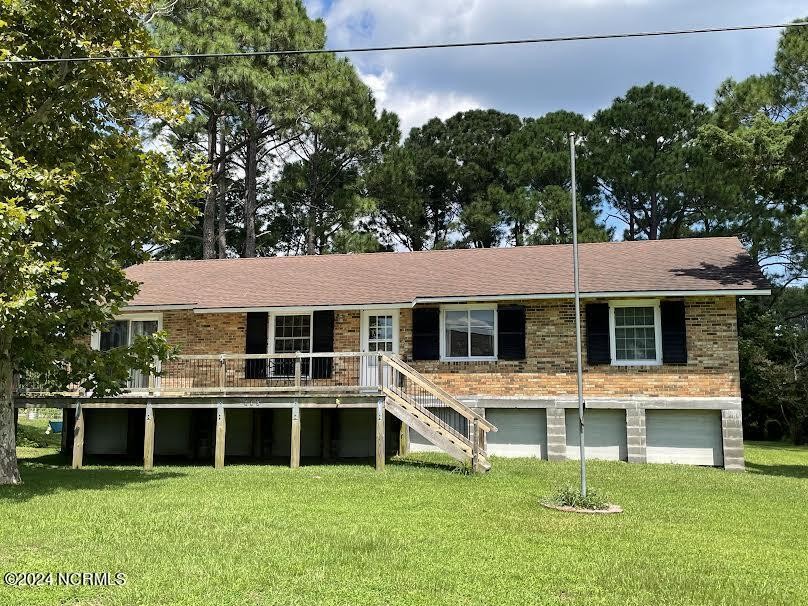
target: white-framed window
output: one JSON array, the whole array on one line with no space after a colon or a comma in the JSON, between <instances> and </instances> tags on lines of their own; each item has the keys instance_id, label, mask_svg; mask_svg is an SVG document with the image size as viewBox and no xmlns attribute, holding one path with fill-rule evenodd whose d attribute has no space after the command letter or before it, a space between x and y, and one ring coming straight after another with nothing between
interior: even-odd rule
<instances>
[{"instance_id":1,"label":"white-framed window","mask_svg":"<svg viewBox=\"0 0 808 606\"><path fill-rule=\"evenodd\" d=\"M609 313L611 357L612 365L658 365L662 363L661 326L660 304L658 300L619 300L610 302Z\"/></svg>"},{"instance_id":2,"label":"white-framed window","mask_svg":"<svg viewBox=\"0 0 808 606\"><path fill-rule=\"evenodd\" d=\"M497 360L497 306L493 305L449 305L441 307L440 324L440 341L441 359L448 360Z\"/></svg>"},{"instance_id":3,"label":"white-framed window","mask_svg":"<svg viewBox=\"0 0 808 606\"><path fill-rule=\"evenodd\" d=\"M162 330L162 313L139 313L117 316L105 331L95 331L91 336L91 348L101 351L106 351L119 347L126 347L131 345L137 336L147 336ZM149 377L138 370L131 370L126 387L132 389L146 389L149 385Z\"/></svg>"},{"instance_id":4,"label":"white-framed window","mask_svg":"<svg viewBox=\"0 0 808 606\"><path fill-rule=\"evenodd\" d=\"M150 335L162 329L162 313L139 313L116 316L114 320L105 331L95 331L91 336L91 347L96 350L105 351L118 347L130 346L136 337L142 335Z\"/></svg>"},{"instance_id":5,"label":"white-framed window","mask_svg":"<svg viewBox=\"0 0 808 606\"><path fill-rule=\"evenodd\" d=\"M280 354L296 353L294 352L308 353L312 352L313 316L310 312L302 314L272 314L269 324L269 339L270 353ZM275 376L294 376L294 359L274 360L271 366L271 374ZM310 368L309 358L303 358L301 371L304 376L308 376Z\"/></svg>"}]
</instances>

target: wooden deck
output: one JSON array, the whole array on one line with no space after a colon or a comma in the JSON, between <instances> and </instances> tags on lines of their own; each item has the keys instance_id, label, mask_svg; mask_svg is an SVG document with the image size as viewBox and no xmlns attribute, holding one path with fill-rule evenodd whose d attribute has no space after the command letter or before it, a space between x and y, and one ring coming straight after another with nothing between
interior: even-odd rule
<instances>
[{"instance_id":1,"label":"wooden deck","mask_svg":"<svg viewBox=\"0 0 808 606\"><path fill-rule=\"evenodd\" d=\"M135 373L118 394L100 397L77 389L60 390L49 384L46 377L21 381L14 404L17 409L49 407L73 410L73 468L83 466L85 433L85 409L142 409L145 415L143 458L145 469L152 469L154 462L155 409L216 409L214 467L224 467L227 409L291 409L291 440L290 467L300 466L301 425L300 410L310 408L333 409L375 409L375 451L376 469L383 470L385 461L385 418L388 411L456 459L469 462L475 470L488 469L484 448L486 431L497 431L494 426L396 357L386 354L349 353L188 356L180 356L164 363L157 374L147 377ZM408 441L402 429L399 450L406 454Z\"/></svg>"}]
</instances>

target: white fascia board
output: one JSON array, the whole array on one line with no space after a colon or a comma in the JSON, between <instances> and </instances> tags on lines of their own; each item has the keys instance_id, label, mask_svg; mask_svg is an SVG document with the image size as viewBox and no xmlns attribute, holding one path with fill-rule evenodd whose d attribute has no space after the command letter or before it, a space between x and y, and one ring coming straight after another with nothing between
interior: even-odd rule
<instances>
[{"instance_id":1,"label":"white fascia board","mask_svg":"<svg viewBox=\"0 0 808 606\"><path fill-rule=\"evenodd\" d=\"M165 305L133 305L125 306L120 309L121 312L150 312L180 310L191 310L195 309L195 305L191 304L167 304Z\"/></svg>"},{"instance_id":2,"label":"white fascia board","mask_svg":"<svg viewBox=\"0 0 808 606\"><path fill-rule=\"evenodd\" d=\"M710 290L688 291L635 291L613 292L582 292L580 297L584 299L605 298L626 298L692 297L701 296L764 296L772 294L770 290L756 289L745 289L741 290ZM548 294L527 294L493 295L446 297L417 297L412 304L441 303L528 300L557 299L571 299L575 296L571 293L550 293Z\"/></svg>"},{"instance_id":3,"label":"white fascia board","mask_svg":"<svg viewBox=\"0 0 808 606\"><path fill-rule=\"evenodd\" d=\"M549 293L545 294L522 294L436 297L419 297L408 303L380 303L306 306L244 307L203 308L192 304L144 305L128 306L121 308L121 312L135 312L185 310L193 310L195 314L214 313L239 313L256 312L303 313L312 311L331 310L396 309L410 308L418 304L462 303L475 302L488 302L526 300L570 299L575 295L571 293ZM735 290L724 289L718 290L669 291L582 292L582 299L623 298L693 297L702 296L769 296L772 290L764 289L741 289Z\"/></svg>"},{"instance_id":4,"label":"white fascia board","mask_svg":"<svg viewBox=\"0 0 808 606\"><path fill-rule=\"evenodd\" d=\"M301 306L267 307L216 308L193 308L194 314L225 313L269 312L279 314L290 314L329 310L360 310L399 309L411 307L411 303L395 303L393 304L362 304L340 305Z\"/></svg>"}]
</instances>

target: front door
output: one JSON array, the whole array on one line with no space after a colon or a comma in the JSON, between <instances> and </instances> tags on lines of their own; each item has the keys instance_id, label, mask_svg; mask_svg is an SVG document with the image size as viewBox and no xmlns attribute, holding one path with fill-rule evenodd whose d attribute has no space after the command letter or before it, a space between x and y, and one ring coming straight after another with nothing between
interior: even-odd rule
<instances>
[{"instance_id":1,"label":"front door","mask_svg":"<svg viewBox=\"0 0 808 606\"><path fill-rule=\"evenodd\" d=\"M361 337L361 352L374 354L378 352L391 353L398 353L399 343L399 311L395 310L367 310L362 312ZM378 356L365 356L361 360L361 370L362 386L376 386L378 382Z\"/></svg>"}]
</instances>

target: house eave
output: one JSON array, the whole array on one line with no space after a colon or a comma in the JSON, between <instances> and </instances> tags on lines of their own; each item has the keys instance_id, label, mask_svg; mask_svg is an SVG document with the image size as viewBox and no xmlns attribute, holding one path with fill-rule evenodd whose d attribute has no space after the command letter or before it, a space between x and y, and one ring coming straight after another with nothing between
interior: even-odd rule
<instances>
[{"instance_id":1,"label":"house eave","mask_svg":"<svg viewBox=\"0 0 808 606\"><path fill-rule=\"evenodd\" d=\"M586 299L619 298L699 297L706 296L766 296L771 294L771 290L765 289L712 289L714 290L625 291L581 292L581 298ZM446 297L419 297L414 300L413 305L422 304L451 303L526 300L559 299L570 299L574 298L574 293L547 293L543 294L524 294L490 295Z\"/></svg>"},{"instance_id":2,"label":"house eave","mask_svg":"<svg viewBox=\"0 0 808 606\"><path fill-rule=\"evenodd\" d=\"M123 312L138 312L188 310L198 314L243 313L253 312L292 313L302 313L325 310L399 309L411 308L419 304L431 304L538 300L569 299L573 298L573 293L557 293L523 294L516 293L500 295L478 295L418 297L409 302L282 306L226 307L203 307L192 304L132 305L121 308ZM678 297L731 296L771 296L771 289L707 289L701 290L614 291L590 292L581 293L582 299L647 298Z\"/></svg>"},{"instance_id":3,"label":"house eave","mask_svg":"<svg viewBox=\"0 0 808 606\"><path fill-rule=\"evenodd\" d=\"M129 305L125 306L120 309L121 312L149 312L183 310L194 310L197 306L193 304L162 304L158 305Z\"/></svg>"}]
</instances>

